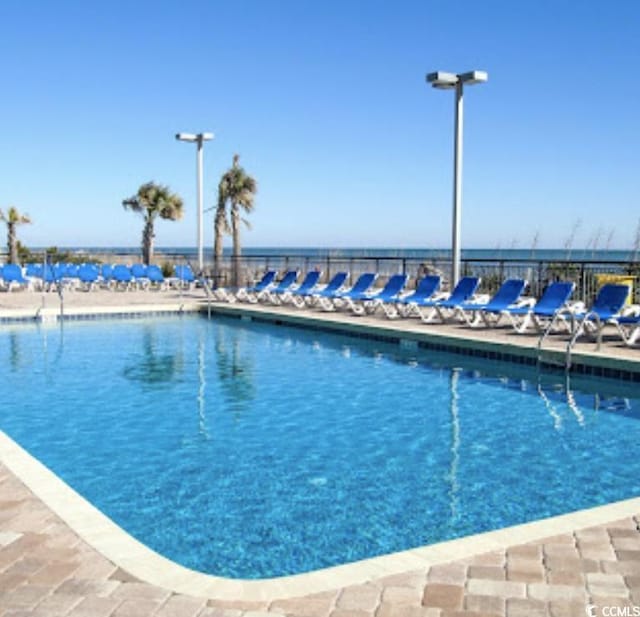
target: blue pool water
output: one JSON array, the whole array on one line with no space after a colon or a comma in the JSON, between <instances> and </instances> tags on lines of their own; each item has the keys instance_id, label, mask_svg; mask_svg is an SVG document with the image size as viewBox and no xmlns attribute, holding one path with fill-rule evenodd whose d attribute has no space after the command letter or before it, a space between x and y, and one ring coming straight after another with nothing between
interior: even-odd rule
<instances>
[{"instance_id":1,"label":"blue pool water","mask_svg":"<svg viewBox=\"0 0 640 617\"><path fill-rule=\"evenodd\" d=\"M542 375L516 367L318 332L230 320L209 321L198 317L67 323L64 327L6 326L0 329L1 428L135 537L167 557L199 571L230 577L263 578L312 570L519 523L639 495L640 392L623 384L593 380L571 383L569 392L563 376Z\"/></svg>"}]
</instances>

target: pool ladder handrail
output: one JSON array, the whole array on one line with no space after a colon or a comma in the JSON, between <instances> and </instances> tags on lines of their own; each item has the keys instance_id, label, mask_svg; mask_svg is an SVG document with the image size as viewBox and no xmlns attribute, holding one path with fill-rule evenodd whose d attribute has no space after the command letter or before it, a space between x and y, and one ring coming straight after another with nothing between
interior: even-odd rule
<instances>
[{"instance_id":1,"label":"pool ladder handrail","mask_svg":"<svg viewBox=\"0 0 640 617\"><path fill-rule=\"evenodd\" d=\"M596 330L596 351L600 351L602 343L604 325L608 322L602 320L599 314L595 311L590 311L585 313L580 323L576 326L575 316L572 315L571 330L572 336L568 344L566 352L570 368L571 352L577 340L585 331L584 324L589 320L595 322Z\"/></svg>"},{"instance_id":2,"label":"pool ladder handrail","mask_svg":"<svg viewBox=\"0 0 640 617\"><path fill-rule=\"evenodd\" d=\"M55 275L55 270L54 273L54 281L56 285L56 290L58 294L60 302L60 317L61 323L64 318L64 291L62 282L62 278L56 280Z\"/></svg>"},{"instance_id":3,"label":"pool ladder handrail","mask_svg":"<svg viewBox=\"0 0 640 617\"><path fill-rule=\"evenodd\" d=\"M201 284L207 296L207 307L208 319L211 319L211 304L213 300L212 293L208 280L204 274L204 270L198 270L194 269L189 259L186 262L192 270L194 272L196 272L196 278Z\"/></svg>"},{"instance_id":4,"label":"pool ladder handrail","mask_svg":"<svg viewBox=\"0 0 640 617\"><path fill-rule=\"evenodd\" d=\"M543 345L551 331L552 331L557 321L560 317L562 313L558 312L550 321L539 337L537 345L537 363L539 368L542 361L543 351ZM550 361L547 363L563 367L566 373L570 372L571 364L571 353L574 341L573 336L566 348L564 363L557 361ZM573 333L575 329L575 318L572 312L571 314L571 326L570 331Z\"/></svg>"},{"instance_id":5,"label":"pool ladder handrail","mask_svg":"<svg viewBox=\"0 0 640 617\"><path fill-rule=\"evenodd\" d=\"M41 306L36 313L37 318L42 319L42 312L45 307L46 278L48 261L46 250L43 254L42 287L42 293ZM51 264L51 270L53 282L55 285L57 293L59 297L60 305L60 314L59 318L62 322L64 318L64 292L62 282L62 278L56 279L55 274L55 270Z\"/></svg>"}]
</instances>

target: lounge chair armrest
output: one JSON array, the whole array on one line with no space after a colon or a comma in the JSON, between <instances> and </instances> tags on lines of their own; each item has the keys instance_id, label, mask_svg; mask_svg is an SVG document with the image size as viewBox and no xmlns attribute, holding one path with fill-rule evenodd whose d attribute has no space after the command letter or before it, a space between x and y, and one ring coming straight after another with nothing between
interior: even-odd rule
<instances>
[{"instance_id":1,"label":"lounge chair armrest","mask_svg":"<svg viewBox=\"0 0 640 617\"><path fill-rule=\"evenodd\" d=\"M450 294L449 292L438 292L432 296L431 300L436 301L444 300L449 298Z\"/></svg>"},{"instance_id":2,"label":"lounge chair armrest","mask_svg":"<svg viewBox=\"0 0 640 617\"><path fill-rule=\"evenodd\" d=\"M568 313L574 314L579 313L583 313L586 311L586 307L585 302L579 301L578 302L568 303L563 310Z\"/></svg>"},{"instance_id":3,"label":"lounge chair armrest","mask_svg":"<svg viewBox=\"0 0 640 617\"><path fill-rule=\"evenodd\" d=\"M635 305L631 305L624 307L621 311L621 315L626 316L624 317L630 316L637 317L635 316L640 316L640 305L637 305L633 304Z\"/></svg>"},{"instance_id":4,"label":"lounge chair armrest","mask_svg":"<svg viewBox=\"0 0 640 617\"><path fill-rule=\"evenodd\" d=\"M515 302L510 306L514 308L533 307L536 303L536 299L531 297L523 297L525 298L520 298Z\"/></svg>"},{"instance_id":5,"label":"lounge chair armrest","mask_svg":"<svg viewBox=\"0 0 640 617\"><path fill-rule=\"evenodd\" d=\"M489 302L491 297L487 294L477 294L472 297L472 298L468 300L468 304L485 304Z\"/></svg>"}]
</instances>

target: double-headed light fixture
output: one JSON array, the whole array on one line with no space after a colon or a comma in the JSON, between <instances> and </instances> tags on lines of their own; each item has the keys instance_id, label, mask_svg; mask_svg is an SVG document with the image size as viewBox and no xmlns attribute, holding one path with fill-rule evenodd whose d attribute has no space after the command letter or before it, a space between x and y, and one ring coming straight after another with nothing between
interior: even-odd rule
<instances>
[{"instance_id":1,"label":"double-headed light fixture","mask_svg":"<svg viewBox=\"0 0 640 617\"><path fill-rule=\"evenodd\" d=\"M452 234L452 263L451 288L456 285L460 277L460 252L462 189L462 162L463 140L463 86L472 85L485 82L489 79L486 71L472 71L459 74L438 71L427 74L426 79L434 88L443 89L455 89L456 93L455 106L454 176Z\"/></svg>"},{"instance_id":2,"label":"double-headed light fixture","mask_svg":"<svg viewBox=\"0 0 640 617\"><path fill-rule=\"evenodd\" d=\"M204 267L203 250L203 156L203 145L204 141L212 140L214 137L213 133L200 133L196 134L186 133L179 133L175 136L178 141L193 142L197 144L197 169L196 173L197 177L197 239L198 261L198 269L201 273Z\"/></svg>"}]
</instances>

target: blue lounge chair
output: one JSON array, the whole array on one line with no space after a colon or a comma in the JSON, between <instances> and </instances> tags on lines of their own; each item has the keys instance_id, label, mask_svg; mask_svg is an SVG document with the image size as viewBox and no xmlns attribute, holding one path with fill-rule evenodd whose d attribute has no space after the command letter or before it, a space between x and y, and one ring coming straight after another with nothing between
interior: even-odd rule
<instances>
[{"instance_id":1,"label":"blue lounge chair","mask_svg":"<svg viewBox=\"0 0 640 617\"><path fill-rule=\"evenodd\" d=\"M25 277L40 277L42 272L43 265L40 263L36 263L30 262L25 265Z\"/></svg>"},{"instance_id":2,"label":"blue lounge chair","mask_svg":"<svg viewBox=\"0 0 640 617\"><path fill-rule=\"evenodd\" d=\"M64 280L66 273L66 264L29 264L26 269L27 273L27 278L30 282L32 288L36 288L43 291L50 291L55 288L68 286L65 283L70 283L72 279Z\"/></svg>"},{"instance_id":3,"label":"blue lounge chair","mask_svg":"<svg viewBox=\"0 0 640 617\"><path fill-rule=\"evenodd\" d=\"M474 326L483 323L487 326L496 326L499 322L507 309L518 306L518 302L527 285L526 281L522 279L507 279L500 287L491 299L485 303L464 303L458 306L454 311L454 315L458 317L469 325Z\"/></svg>"},{"instance_id":4,"label":"blue lounge chair","mask_svg":"<svg viewBox=\"0 0 640 617\"><path fill-rule=\"evenodd\" d=\"M407 282L408 278L407 274L395 274L390 277L384 287L378 292L373 294L367 293L358 298L346 298L347 304L355 315L374 314L378 308L388 303L393 303L398 300Z\"/></svg>"},{"instance_id":5,"label":"blue lounge chair","mask_svg":"<svg viewBox=\"0 0 640 617\"><path fill-rule=\"evenodd\" d=\"M278 294L283 293L291 288L296 282L298 275L298 271L294 270L291 270L286 272L280 282L272 288L267 288L259 292L251 294L248 294L248 301L252 303L256 303L260 301L269 299L272 293Z\"/></svg>"},{"instance_id":6,"label":"blue lounge chair","mask_svg":"<svg viewBox=\"0 0 640 617\"><path fill-rule=\"evenodd\" d=\"M24 270L24 274L25 278L29 281L30 288L34 289L43 290L44 288L43 276L44 266L42 263L31 263L26 264Z\"/></svg>"},{"instance_id":7,"label":"blue lounge chair","mask_svg":"<svg viewBox=\"0 0 640 617\"><path fill-rule=\"evenodd\" d=\"M196 279L192 269L189 264L176 264L174 267L174 277L170 280L170 284L176 288L190 290L194 284Z\"/></svg>"},{"instance_id":8,"label":"blue lounge chair","mask_svg":"<svg viewBox=\"0 0 640 617\"><path fill-rule=\"evenodd\" d=\"M340 271L333 276L326 286L320 289L313 289L306 292L301 292L298 290L292 296L292 302L296 307L301 308L307 305L312 306L319 301L320 298L329 298L333 297L341 291L349 275L348 272Z\"/></svg>"},{"instance_id":9,"label":"blue lounge chair","mask_svg":"<svg viewBox=\"0 0 640 617\"><path fill-rule=\"evenodd\" d=\"M133 276L129 267L123 264L118 264L113 266L112 273L113 289L116 290L121 289L126 291L132 289L133 281Z\"/></svg>"},{"instance_id":10,"label":"blue lounge chair","mask_svg":"<svg viewBox=\"0 0 640 617\"><path fill-rule=\"evenodd\" d=\"M58 282L61 281L62 273L61 269L51 264L45 264L41 272L41 281L42 289L46 291L51 291L57 288Z\"/></svg>"},{"instance_id":11,"label":"blue lounge chair","mask_svg":"<svg viewBox=\"0 0 640 617\"><path fill-rule=\"evenodd\" d=\"M468 276L460 279L449 296L443 299L426 300L416 305L414 309L419 315L421 319L424 323L432 323L437 320L444 321L459 306L470 301L474 296L479 286L481 281L480 277Z\"/></svg>"},{"instance_id":12,"label":"blue lounge chair","mask_svg":"<svg viewBox=\"0 0 640 617\"><path fill-rule=\"evenodd\" d=\"M83 264L78 268L79 289L87 291L90 291L95 288L98 282L100 275L98 268L92 264Z\"/></svg>"},{"instance_id":13,"label":"blue lounge chair","mask_svg":"<svg viewBox=\"0 0 640 617\"><path fill-rule=\"evenodd\" d=\"M229 302L242 301L248 301L249 295L256 295L266 290L273 285L277 274L277 270L267 270L259 281L252 286L240 288L234 293L224 288L219 288L214 291L216 299Z\"/></svg>"},{"instance_id":14,"label":"blue lounge chair","mask_svg":"<svg viewBox=\"0 0 640 617\"><path fill-rule=\"evenodd\" d=\"M625 345L630 346L634 346L640 337L640 314L636 313L635 314L623 315L611 318L611 322L615 325Z\"/></svg>"},{"instance_id":15,"label":"blue lounge chair","mask_svg":"<svg viewBox=\"0 0 640 617\"><path fill-rule=\"evenodd\" d=\"M377 277L376 273L363 273L349 290L343 291L339 291L329 296L320 296L318 300L320 307L327 311L334 311L338 308L340 308L346 304L348 299L355 300L365 297L368 291L374 283Z\"/></svg>"},{"instance_id":16,"label":"blue lounge chair","mask_svg":"<svg viewBox=\"0 0 640 617\"><path fill-rule=\"evenodd\" d=\"M586 333L596 337L599 350L602 338L602 332L606 324L616 325L620 323L624 324L622 311L630 292L629 286L617 284L605 284L599 290L591 308L578 312L566 312L558 315L558 319L567 319L567 314L571 321L571 329L573 333L570 346L581 336Z\"/></svg>"},{"instance_id":17,"label":"blue lounge chair","mask_svg":"<svg viewBox=\"0 0 640 617\"><path fill-rule=\"evenodd\" d=\"M2 275L7 291L11 291L14 289L29 289L31 286L30 281L24 277L21 266L14 264L7 264L2 267Z\"/></svg>"},{"instance_id":18,"label":"blue lounge chair","mask_svg":"<svg viewBox=\"0 0 640 617\"><path fill-rule=\"evenodd\" d=\"M63 288L71 291L76 289L79 283L79 278L78 273L79 267L77 264L67 263L61 263L54 266L54 270L57 284L62 285Z\"/></svg>"},{"instance_id":19,"label":"blue lounge chair","mask_svg":"<svg viewBox=\"0 0 640 617\"><path fill-rule=\"evenodd\" d=\"M113 282L113 266L110 264L103 264L100 269L100 280L99 278L100 285L108 289L111 289Z\"/></svg>"},{"instance_id":20,"label":"blue lounge chair","mask_svg":"<svg viewBox=\"0 0 640 617\"><path fill-rule=\"evenodd\" d=\"M148 266L140 263L134 263L131 267L131 273L133 277L135 286L141 289L146 289L149 285L149 280L147 274Z\"/></svg>"},{"instance_id":21,"label":"blue lounge chair","mask_svg":"<svg viewBox=\"0 0 640 617\"><path fill-rule=\"evenodd\" d=\"M515 307L507 307L502 313L508 318L516 332L525 333L532 324L537 332L542 333L552 320L567 307L567 303L576 286L574 282L555 281L548 285L540 299L533 304L528 303Z\"/></svg>"},{"instance_id":22,"label":"blue lounge chair","mask_svg":"<svg viewBox=\"0 0 640 617\"><path fill-rule=\"evenodd\" d=\"M408 317L414 312L418 315L417 306L426 306L426 303L431 303L435 298L441 283L441 277L437 275L427 275L420 280L415 290L407 295L399 298L393 303L382 304L382 307L388 318L392 319L399 316Z\"/></svg>"},{"instance_id":23,"label":"blue lounge chair","mask_svg":"<svg viewBox=\"0 0 640 617\"><path fill-rule=\"evenodd\" d=\"M167 285L165 278L160 267L154 264L150 264L147 268L146 275L149 282L148 288L152 289L162 290L166 289Z\"/></svg>"},{"instance_id":24,"label":"blue lounge chair","mask_svg":"<svg viewBox=\"0 0 640 617\"><path fill-rule=\"evenodd\" d=\"M271 298L271 301L277 304L281 304L292 303L295 296L300 295L304 296L305 295L312 292L316 286L322 274L322 272L318 270L312 270L307 273L301 284L297 287L288 290L280 294L276 294Z\"/></svg>"}]
</instances>

